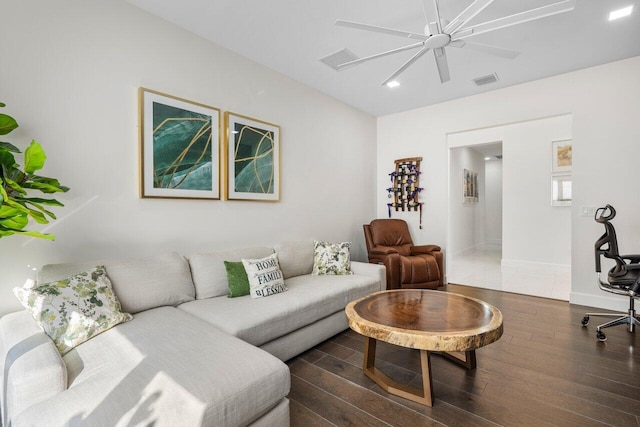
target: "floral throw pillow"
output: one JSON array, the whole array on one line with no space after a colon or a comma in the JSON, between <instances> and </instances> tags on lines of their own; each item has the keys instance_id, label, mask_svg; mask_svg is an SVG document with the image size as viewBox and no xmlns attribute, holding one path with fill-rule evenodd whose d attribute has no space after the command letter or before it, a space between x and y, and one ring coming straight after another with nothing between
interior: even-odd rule
<instances>
[{"instance_id":1,"label":"floral throw pillow","mask_svg":"<svg viewBox=\"0 0 640 427\"><path fill-rule=\"evenodd\" d=\"M312 275L349 275L353 274L351 270L350 248L351 242L334 243L319 241L314 241L314 262Z\"/></svg>"},{"instance_id":2,"label":"floral throw pillow","mask_svg":"<svg viewBox=\"0 0 640 427\"><path fill-rule=\"evenodd\" d=\"M41 328L54 342L59 351L63 355L80 344L118 324L133 319L130 314L122 312L120 304L113 290L104 266L97 266L95 269L77 274L64 280L42 284L28 289L19 287L14 288L13 292L25 308L30 312Z\"/></svg>"}]
</instances>

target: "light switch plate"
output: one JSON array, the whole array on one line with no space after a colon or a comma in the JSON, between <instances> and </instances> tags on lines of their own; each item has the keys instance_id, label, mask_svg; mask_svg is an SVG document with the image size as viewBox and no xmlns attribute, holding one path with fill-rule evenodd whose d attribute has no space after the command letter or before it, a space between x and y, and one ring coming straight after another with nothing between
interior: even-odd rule
<instances>
[{"instance_id":1,"label":"light switch plate","mask_svg":"<svg viewBox=\"0 0 640 427\"><path fill-rule=\"evenodd\" d=\"M593 206L585 206L581 207L581 216L586 217L593 217L595 213L596 208Z\"/></svg>"}]
</instances>

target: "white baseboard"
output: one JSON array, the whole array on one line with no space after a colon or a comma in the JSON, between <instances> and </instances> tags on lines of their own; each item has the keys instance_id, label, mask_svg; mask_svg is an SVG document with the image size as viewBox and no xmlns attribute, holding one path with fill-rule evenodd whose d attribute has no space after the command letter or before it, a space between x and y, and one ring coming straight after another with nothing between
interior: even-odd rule
<instances>
[{"instance_id":1,"label":"white baseboard","mask_svg":"<svg viewBox=\"0 0 640 427\"><path fill-rule=\"evenodd\" d=\"M573 304L599 308L624 313L628 312L629 306L629 301L628 297L622 296L608 296L603 292L603 296L576 292L571 292L570 297L570 303Z\"/></svg>"},{"instance_id":2,"label":"white baseboard","mask_svg":"<svg viewBox=\"0 0 640 427\"><path fill-rule=\"evenodd\" d=\"M471 252L477 248L479 246L477 245L473 245L468 247L460 249L457 249L453 251L449 251L449 256L462 255L466 253Z\"/></svg>"},{"instance_id":3,"label":"white baseboard","mask_svg":"<svg viewBox=\"0 0 640 427\"><path fill-rule=\"evenodd\" d=\"M479 250L492 249L501 249L502 245L502 240L486 240L488 241L477 243L466 248L458 249L449 252L449 255L455 256L456 255L463 255L467 253Z\"/></svg>"},{"instance_id":4,"label":"white baseboard","mask_svg":"<svg viewBox=\"0 0 640 427\"><path fill-rule=\"evenodd\" d=\"M530 272L535 274L536 272L555 273L571 273L571 265L558 264L527 261L507 259L501 259L501 272Z\"/></svg>"}]
</instances>

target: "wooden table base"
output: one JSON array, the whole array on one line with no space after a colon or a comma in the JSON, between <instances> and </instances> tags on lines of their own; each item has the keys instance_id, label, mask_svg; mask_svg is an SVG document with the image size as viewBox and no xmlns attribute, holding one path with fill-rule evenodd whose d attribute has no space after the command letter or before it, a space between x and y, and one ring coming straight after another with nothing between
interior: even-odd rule
<instances>
[{"instance_id":1,"label":"wooden table base","mask_svg":"<svg viewBox=\"0 0 640 427\"><path fill-rule=\"evenodd\" d=\"M424 350L420 350L421 365L423 380L423 390L412 387L406 386L395 381L379 370L375 366L375 357L377 340L370 337L366 337L365 344L363 370L366 376L378 384L381 388L387 392L425 405L431 407L433 404L433 393L431 369L430 356L430 351ZM437 352L448 359L468 369L474 369L476 366L475 350L463 352Z\"/></svg>"}]
</instances>

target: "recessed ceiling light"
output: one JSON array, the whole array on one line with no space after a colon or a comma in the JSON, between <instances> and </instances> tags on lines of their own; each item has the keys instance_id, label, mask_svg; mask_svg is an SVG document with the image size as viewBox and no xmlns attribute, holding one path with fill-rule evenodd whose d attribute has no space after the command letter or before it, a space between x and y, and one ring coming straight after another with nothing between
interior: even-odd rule
<instances>
[{"instance_id":1,"label":"recessed ceiling light","mask_svg":"<svg viewBox=\"0 0 640 427\"><path fill-rule=\"evenodd\" d=\"M615 20L623 17L628 16L632 13L633 9L633 5L627 7L612 11L609 16L609 21Z\"/></svg>"},{"instance_id":2,"label":"recessed ceiling light","mask_svg":"<svg viewBox=\"0 0 640 427\"><path fill-rule=\"evenodd\" d=\"M386 84L388 88L394 88L400 86L400 83L394 79Z\"/></svg>"},{"instance_id":3,"label":"recessed ceiling light","mask_svg":"<svg viewBox=\"0 0 640 427\"><path fill-rule=\"evenodd\" d=\"M485 157L484 160L486 161L491 160L491 157Z\"/></svg>"}]
</instances>

